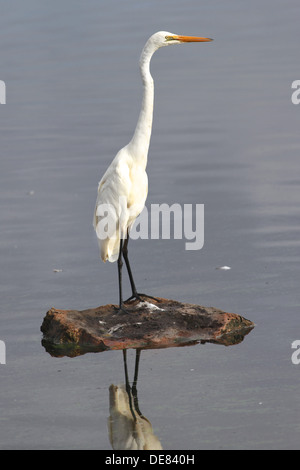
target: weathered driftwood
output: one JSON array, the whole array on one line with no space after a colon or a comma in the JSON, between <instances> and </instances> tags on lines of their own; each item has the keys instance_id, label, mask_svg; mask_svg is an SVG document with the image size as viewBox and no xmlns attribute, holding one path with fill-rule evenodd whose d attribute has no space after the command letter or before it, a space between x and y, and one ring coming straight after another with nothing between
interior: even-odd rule
<instances>
[{"instance_id":1,"label":"weathered driftwood","mask_svg":"<svg viewBox=\"0 0 300 470\"><path fill-rule=\"evenodd\" d=\"M41 328L43 335L42 344L49 353L54 356L75 356L90 352L98 352L113 349L143 349L172 347L192 344L210 342L226 345L236 344L242 341L245 335L249 333L254 326L252 322L237 314L224 312L216 308L184 303L167 299L159 298L154 300L145 299L145 302L131 301L126 304L127 313L117 311L116 306L110 304L93 309L88 309L83 311L50 309L45 316Z\"/></svg>"}]
</instances>

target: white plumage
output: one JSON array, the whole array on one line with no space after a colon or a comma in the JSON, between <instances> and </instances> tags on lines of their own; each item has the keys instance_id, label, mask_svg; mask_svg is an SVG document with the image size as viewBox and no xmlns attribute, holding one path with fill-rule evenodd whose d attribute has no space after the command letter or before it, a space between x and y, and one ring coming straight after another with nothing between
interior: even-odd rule
<instances>
[{"instance_id":1,"label":"white plumage","mask_svg":"<svg viewBox=\"0 0 300 470\"><path fill-rule=\"evenodd\" d=\"M129 145L119 151L115 158L103 176L99 184L94 219L94 227L97 234L101 259L105 262L107 261L114 262L118 259L120 247L120 236L126 237L127 232L143 209L146 201L148 190L148 179L146 171L146 162L141 163L132 157L133 154ZM107 213L103 214L105 208L110 209L109 220L111 227L115 227L114 233L109 237L103 239L103 233L99 233L103 229L101 222Z\"/></svg>"}]
</instances>

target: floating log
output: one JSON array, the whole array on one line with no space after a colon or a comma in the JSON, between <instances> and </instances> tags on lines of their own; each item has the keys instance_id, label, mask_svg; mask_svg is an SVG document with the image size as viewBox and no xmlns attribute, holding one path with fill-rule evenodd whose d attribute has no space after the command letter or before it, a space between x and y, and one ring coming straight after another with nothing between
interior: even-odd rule
<instances>
[{"instance_id":1,"label":"floating log","mask_svg":"<svg viewBox=\"0 0 300 470\"><path fill-rule=\"evenodd\" d=\"M42 344L51 355L58 357L67 356L72 357L84 354L88 352L97 352L120 349L154 349L190 345L207 342L221 344L226 346L240 343L255 325L250 321L237 314L225 312L219 309L159 298L150 302L146 299L142 302L137 300L126 303L127 313L117 310L116 306L111 304L81 311L73 310L60 310L52 307L47 313L41 326L41 330L43 334Z\"/></svg>"}]
</instances>

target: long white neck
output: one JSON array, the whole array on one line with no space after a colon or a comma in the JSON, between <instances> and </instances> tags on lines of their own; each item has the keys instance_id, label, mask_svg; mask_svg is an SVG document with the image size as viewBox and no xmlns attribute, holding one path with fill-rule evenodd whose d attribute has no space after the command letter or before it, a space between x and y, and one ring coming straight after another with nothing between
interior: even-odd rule
<instances>
[{"instance_id":1,"label":"long white neck","mask_svg":"<svg viewBox=\"0 0 300 470\"><path fill-rule=\"evenodd\" d=\"M131 150L132 155L135 160L146 166L149 147L152 129L154 98L154 83L150 71L150 64L151 58L156 49L152 45L147 42L142 52L140 59L140 69L143 85L143 96L141 109L139 117L133 137L129 145Z\"/></svg>"}]
</instances>

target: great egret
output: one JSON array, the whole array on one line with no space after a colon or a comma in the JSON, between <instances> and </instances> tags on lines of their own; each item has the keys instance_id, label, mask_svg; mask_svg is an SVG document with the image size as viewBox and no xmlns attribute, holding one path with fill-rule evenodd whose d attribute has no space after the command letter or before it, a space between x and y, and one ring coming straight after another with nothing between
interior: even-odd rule
<instances>
[{"instance_id":1,"label":"great egret","mask_svg":"<svg viewBox=\"0 0 300 470\"><path fill-rule=\"evenodd\" d=\"M124 312L122 289L122 255L127 268L132 290L132 295L128 300L134 298L142 300L140 296L145 294L138 294L133 278L128 257L128 246L129 232L135 220L144 208L148 190L148 180L146 170L147 159L152 127L154 92L154 85L150 70L150 61L155 51L163 46L194 42L206 42L212 40L208 38L189 36L183 36L164 31L160 31L152 35L145 44L141 54L139 63L143 86L143 96L141 110L134 134L130 142L118 152L99 183L93 223L98 239L101 257L103 261L118 262L119 298L119 310Z\"/></svg>"}]
</instances>

